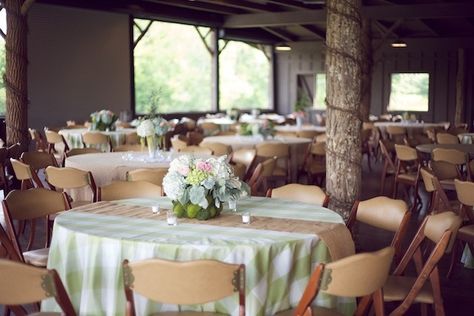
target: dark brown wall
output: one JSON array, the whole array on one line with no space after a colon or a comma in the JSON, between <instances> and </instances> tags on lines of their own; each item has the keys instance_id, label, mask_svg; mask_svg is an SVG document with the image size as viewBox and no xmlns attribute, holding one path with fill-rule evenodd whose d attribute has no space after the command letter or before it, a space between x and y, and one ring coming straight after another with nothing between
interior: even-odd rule
<instances>
[{"instance_id":1,"label":"dark brown wall","mask_svg":"<svg viewBox=\"0 0 474 316\"><path fill-rule=\"evenodd\" d=\"M408 48L402 49L393 49L386 43L374 53L374 64L372 86L371 114L378 115L386 111L390 90L390 73L395 72L430 72L430 95L429 112L420 114L421 119L428 121L453 121L454 117L456 85L457 59L457 50L461 47L465 47L466 67L465 108L465 121L472 123L473 117L474 95L474 40L463 39L425 40L421 39L416 41L408 41ZM304 74L320 72L324 72L324 47L321 42L306 42L304 43L293 43L291 52L277 53L278 74L277 79L279 90L277 96L277 107L284 113L290 113L296 100L296 79L298 74ZM379 46L377 42L373 46Z\"/></svg>"}]
</instances>

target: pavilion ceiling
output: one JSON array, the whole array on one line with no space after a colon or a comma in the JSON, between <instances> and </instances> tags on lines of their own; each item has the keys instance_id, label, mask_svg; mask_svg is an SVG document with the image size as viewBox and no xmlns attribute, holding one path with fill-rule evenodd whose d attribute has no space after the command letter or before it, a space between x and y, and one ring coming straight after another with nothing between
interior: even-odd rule
<instances>
[{"instance_id":1,"label":"pavilion ceiling","mask_svg":"<svg viewBox=\"0 0 474 316\"><path fill-rule=\"evenodd\" d=\"M38 0L38 2L90 9L112 11L130 14L135 17L221 28L221 38L239 39L269 43L304 41L324 41L326 30L326 18L325 1L315 0L93 0ZM454 37L474 37L474 0L364 0L361 15L371 20L373 39L443 38Z\"/></svg>"}]
</instances>

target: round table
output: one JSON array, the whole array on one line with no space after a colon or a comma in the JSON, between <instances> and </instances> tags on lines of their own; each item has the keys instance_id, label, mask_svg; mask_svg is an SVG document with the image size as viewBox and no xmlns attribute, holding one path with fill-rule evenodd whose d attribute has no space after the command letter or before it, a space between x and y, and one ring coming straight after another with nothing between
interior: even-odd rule
<instances>
[{"instance_id":1,"label":"round table","mask_svg":"<svg viewBox=\"0 0 474 316\"><path fill-rule=\"evenodd\" d=\"M318 132L323 133L327 130L325 126L307 125L298 126L296 125L281 125L279 126L275 126L275 130L279 132L290 133L296 133L302 131L314 131Z\"/></svg>"},{"instance_id":2,"label":"round table","mask_svg":"<svg viewBox=\"0 0 474 316\"><path fill-rule=\"evenodd\" d=\"M234 151L243 148L254 148L256 145L264 143L281 143L288 144L290 149L290 176L292 181L296 181L298 167L303 161L305 152L306 152L308 145L312 140L307 138L289 137L282 137L278 136L270 139L264 139L261 135L253 136L231 135L227 135L223 136L213 136L204 138L203 143L209 142L212 143L222 143L231 146Z\"/></svg>"},{"instance_id":3,"label":"round table","mask_svg":"<svg viewBox=\"0 0 474 316\"><path fill-rule=\"evenodd\" d=\"M58 271L78 315L124 315L126 311L122 272L122 260L136 261L152 258L183 261L211 259L232 263L244 263L246 270L246 315L259 316L270 315L297 305L306 286L310 275L316 264L338 259L353 254L354 248L350 233L339 215L328 209L315 205L268 198L252 198L238 201L238 211L251 212L251 224L242 224L241 214L230 211L227 206L219 217L206 221L178 219L178 226L167 226L165 210L172 208L170 200L164 196L156 199L136 199L96 203L73 209L56 217L47 266ZM135 299L137 315L146 315L161 311L201 310L202 306L180 306L164 304L153 304L149 299ZM315 304L337 308L342 314L352 314L355 310L355 299L329 297L321 293L315 300ZM238 316L238 298L232 297L227 299L204 304L206 310ZM43 301L42 311L58 310L54 299ZM152 214L152 206L161 206L161 214Z\"/></svg>"},{"instance_id":4,"label":"round table","mask_svg":"<svg viewBox=\"0 0 474 316\"><path fill-rule=\"evenodd\" d=\"M60 134L64 136L70 148L83 148L82 138L82 134L90 131L85 128L80 128L78 129L63 129L59 131L59 135ZM94 131L92 132L102 133L107 135L111 137L113 147L125 144L126 140L126 135L136 133L136 128L122 128L114 131Z\"/></svg>"},{"instance_id":5,"label":"round table","mask_svg":"<svg viewBox=\"0 0 474 316\"><path fill-rule=\"evenodd\" d=\"M97 187L109 184L114 181L121 180L125 180L127 171L143 168L168 168L173 159L186 153L166 152L160 152L162 158L150 161L148 157L148 153L142 152L108 152L106 153L97 153L72 156L67 158L65 164L66 167L71 167L92 172ZM83 188L78 190L72 190L70 193L74 200L92 200L91 192ZM207 158L211 156L208 155L193 154L197 157Z\"/></svg>"},{"instance_id":6,"label":"round table","mask_svg":"<svg viewBox=\"0 0 474 316\"><path fill-rule=\"evenodd\" d=\"M404 122L375 122L373 126L378 127L383 137L386 138L387 133L385 129L389 126L393 126L402 127L406 129L409 137L413 137L413 135L422 133L427 128L435 128L440 127L446 129L449 127L449 122L431 123Z\"/></svg>"},{"instance_id":7,"label":"round table","mask_svg":"<svg viewBox=\"0 0 474 316\"><path fill-rule=\"evenodd\" d=\"M431 154L432 152L435 148L454 149L464 152L469 154L471 158L474 158L474 144L424 144L416 146L416 149L420 152L427 154Z\"/></svg>"}]
</instances>

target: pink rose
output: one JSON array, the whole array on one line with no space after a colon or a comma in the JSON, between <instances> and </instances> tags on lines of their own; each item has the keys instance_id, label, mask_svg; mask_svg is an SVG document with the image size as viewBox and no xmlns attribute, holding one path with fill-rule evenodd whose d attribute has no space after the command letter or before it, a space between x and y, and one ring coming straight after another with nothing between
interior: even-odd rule
<instances>
[{"instance_id":1,"label":"pink rose","mask_svg":"<svg viewBox=\"0 0 474 316\"><path fill-rule=\"evenodd\" d=\"M198 163L197 161L196 168L198 169L205 172L209 172L213 169L212 168L211 164L207 162L199 161Z\"/></svg>"}]
</instances>

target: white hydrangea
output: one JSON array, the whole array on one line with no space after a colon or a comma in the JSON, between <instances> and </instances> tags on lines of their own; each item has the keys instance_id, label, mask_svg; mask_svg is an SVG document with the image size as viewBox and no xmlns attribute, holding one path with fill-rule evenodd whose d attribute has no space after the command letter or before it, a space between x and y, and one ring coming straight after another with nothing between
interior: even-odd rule
<instances>
[{"instance_id":1,"label":"white hydrangea","mask_svg":"<svg viewBox=\"0 0 474 316\"><path fill-rule=\"evenodd\" d=\"M143 137L152 136L155 134L155 130L154 125L152 121L148 119L144 120L143 120L137 128L137 132L138 136Z\"/></svg>"},{"instance_id":2,"label":"white hydrangea","mask_svg":"<svg viewBox=\"0 0 474 316\"><path fill-rule=\"evenodd\" d=\"M176 173L172 172L168 172L163 179L163 185L164 191L168 197L173 200L177 200L184 194L185 188L186 187L185 178Z\"/></svg>"}]
</instances>

